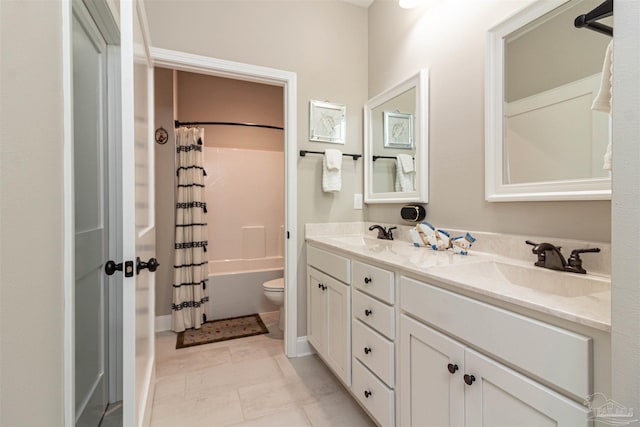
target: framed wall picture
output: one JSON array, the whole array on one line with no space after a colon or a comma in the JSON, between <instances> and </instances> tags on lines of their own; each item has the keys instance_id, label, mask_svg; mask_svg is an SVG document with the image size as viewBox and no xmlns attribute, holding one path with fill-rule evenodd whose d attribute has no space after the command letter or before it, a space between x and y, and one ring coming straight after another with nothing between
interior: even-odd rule
<instances>
[{"instance_id":1,"label":"framed wall picture","mask_svg":"<svg viewBox=\"0 0 640 427\"><path fill-rule=\"evenodd\" d=\"M387 148L413 149L414 145L413 130L413 114L409 114L394 112L384 111L384 147Z\"/></svg>"},{"instance_id":2,"label":"framed wall picture","mask_svg":"<svg viewBox=\"0 0 640 427\"><path fill-rule=\"evenodd\" d=\"M309 141L324 142L339 144L345 144L346 136L346 105L334 104L326 102L311 100L310 105Z\"/></svg>"}]
</instances>

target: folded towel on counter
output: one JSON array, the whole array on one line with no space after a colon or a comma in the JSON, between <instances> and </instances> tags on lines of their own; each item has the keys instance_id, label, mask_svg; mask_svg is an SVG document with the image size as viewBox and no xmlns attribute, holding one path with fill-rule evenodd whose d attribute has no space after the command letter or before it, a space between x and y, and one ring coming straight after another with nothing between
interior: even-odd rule
<instances>
[{"instance_id":1,"label":"folded towel on counter","mask_svg":"<svg viewBox=\"0 0 640 427\"><path fill-rule=\"evenodd\" d=\"M414 180L415 170L414 161L411 155L403 154L398 154L396 162L396 169L395 192L408 192L415 191L414 184Z\"/></svg>"},{"instance_id":2,"label":"folded towel on counter","mask_svg":"<svg viewBox=\"0 0 640 427\"><path fill-rule=\"evenodd\" d=\"M339 192L341 189L341 177L342 155L342 151L335 149L326 149L323 158L323 171L322 184L324 192Z\"/></svg>"}]
</instances>

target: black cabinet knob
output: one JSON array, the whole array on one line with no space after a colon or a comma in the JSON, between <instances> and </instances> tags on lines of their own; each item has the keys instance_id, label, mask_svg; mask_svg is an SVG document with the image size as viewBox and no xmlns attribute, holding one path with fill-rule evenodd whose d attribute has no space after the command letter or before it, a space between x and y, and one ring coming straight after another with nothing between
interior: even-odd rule
<instances>
[{"instance_id":1,"label":"black cabinet knob","mask_svg":"<svg viewBox=\"0 0 640 427\"><path fill-rule=\"evenodd\" d=\"M322 286L324 286L320 283L318 283L318 288L321 289L322 289Z\"/></svg>"},{"instance_id":2,"label":"black cabinet knob","mask_svg":"<svg viewBox=\"0 0 640 427\"><path fill-rule=\"evenodd\" d=\"M465 383L468 385L472 385L475 380L476 380L474 375L471 375L465 374L463 378Z\"/></svg>"},{"instance_id":3,"label":"black cabinet knob","mask_svg":"<svg viewBox=\"0 0 640 427\"><path fill-rule=\"evenodd\" d=\"M369 347L365 347L364 350L365 354L367 354L371 353L372 349Z\"/></svg>"},{"instance_id":4,"label":"black cabinet knob","mask_svg":"<svg viewBox=\"0 0 640 427\"><path fill-rule=\"evenodd\" d=\"M372 394L373 393L367 390L365 390L364 393L365 398L369 398Z\"/></svg>"},{"instance_id":5,"label":"black cabinet knob","mask_svg":"<svg viewBox=\"0 0 640 427\"><path fill-rule=\"evenodd\" d=\"M459 368L457 364L453 364L449 363L447 367L448 367L448 371L452 374L454 374Z\"/></svg>"},{"instance_id":6,"label":"black cabinet knob","mask_svg":"<svg viewBox=\"0 0 640 427\"><path fill-rule=\"evenodd\" d=\"M371 315L372 315L372 310L368 309L365 309L364 313L366 317L367 315L367 317Z\"/></svg>"},{"instance_id":7,"label":"black cabinet knob","mask_svg":"<svg viewBox=\"0 0 640 427\"><path fill-rule=\"evenodd\" d=\"M365 284L368 284L372 282L372 278L368 277L365 277L364 280Z\"/></svg>"}]
</instances>

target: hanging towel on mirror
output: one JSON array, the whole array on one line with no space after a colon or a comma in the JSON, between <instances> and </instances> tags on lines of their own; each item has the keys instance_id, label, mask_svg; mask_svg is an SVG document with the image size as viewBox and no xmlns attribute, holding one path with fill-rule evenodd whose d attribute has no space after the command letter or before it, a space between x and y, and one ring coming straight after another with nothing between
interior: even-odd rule
<instances>
[{"instance_id":1,"label":"hanging towel on mirror","mask_svg":"<svg viewBox=\"0 0 640 427\"><path fill-rule=\"evenodd\" d=\"M403 154L398 154L396 160L396 169L395 192L410 192L414 191L414 179L415 171L414 160L411 155Z\"/></svg>"},{"instance_id":2,"label":"hanging towel on mirror","mask_svg":"<svg viewBox=\"0 0 640 427\"><path fill-rule=\"evenodd\" d=\"M611 114L612 96L613 61L613 41L611 41L607 47L604 60L599 92L594 100L591 108L595 111L599 111ZM611 118L609 118L609 140L603 160L603 169L607 170L611 170L612 166L611 159Z\"/></svg>"},{"instance_id":3,"label":"hanging towel on mirror","mask_svg":"<svg viewBox=\"0 0 640 427\"><path fill-rule=\"evenodd\" d=\"M342 151L335 149L326 149L323 158L323 171L322 184L324 192L339 192L341 189L341 177Z\"/></svg>"}]
</instances>

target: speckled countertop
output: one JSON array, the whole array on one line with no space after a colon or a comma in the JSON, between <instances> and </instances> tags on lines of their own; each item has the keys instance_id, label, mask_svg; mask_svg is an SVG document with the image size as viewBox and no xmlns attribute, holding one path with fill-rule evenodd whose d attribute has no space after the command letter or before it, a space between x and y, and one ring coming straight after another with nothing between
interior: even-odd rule
<instances>
[{"instance_id":1,"label":"speckled countertop","mask_svg":"<svg viewBox=\"0 0 640 427\"><path fill-rule=\"evenodd\" d=\"M547 270L531 266L535 259L525 260L492 253L476 251L473 246L468 256L462 256L449 251L435 251L425 247L415 247L406 237L406 230L398 229L398 239L391 241L375 239L360 222L331 229L335 234L323 226L323 232L317 233L317 228L307 227L306 240L314 246L349 256L355 256L374 265L405 273L432 283L437 282L444 283L456 288L520 306L583 325L608 332L611 328L611 302L610 277L605 274L589 274L585 275ZM475 237L487 239L491 236L483 235Z\"/></svg>"}]
</instances>

